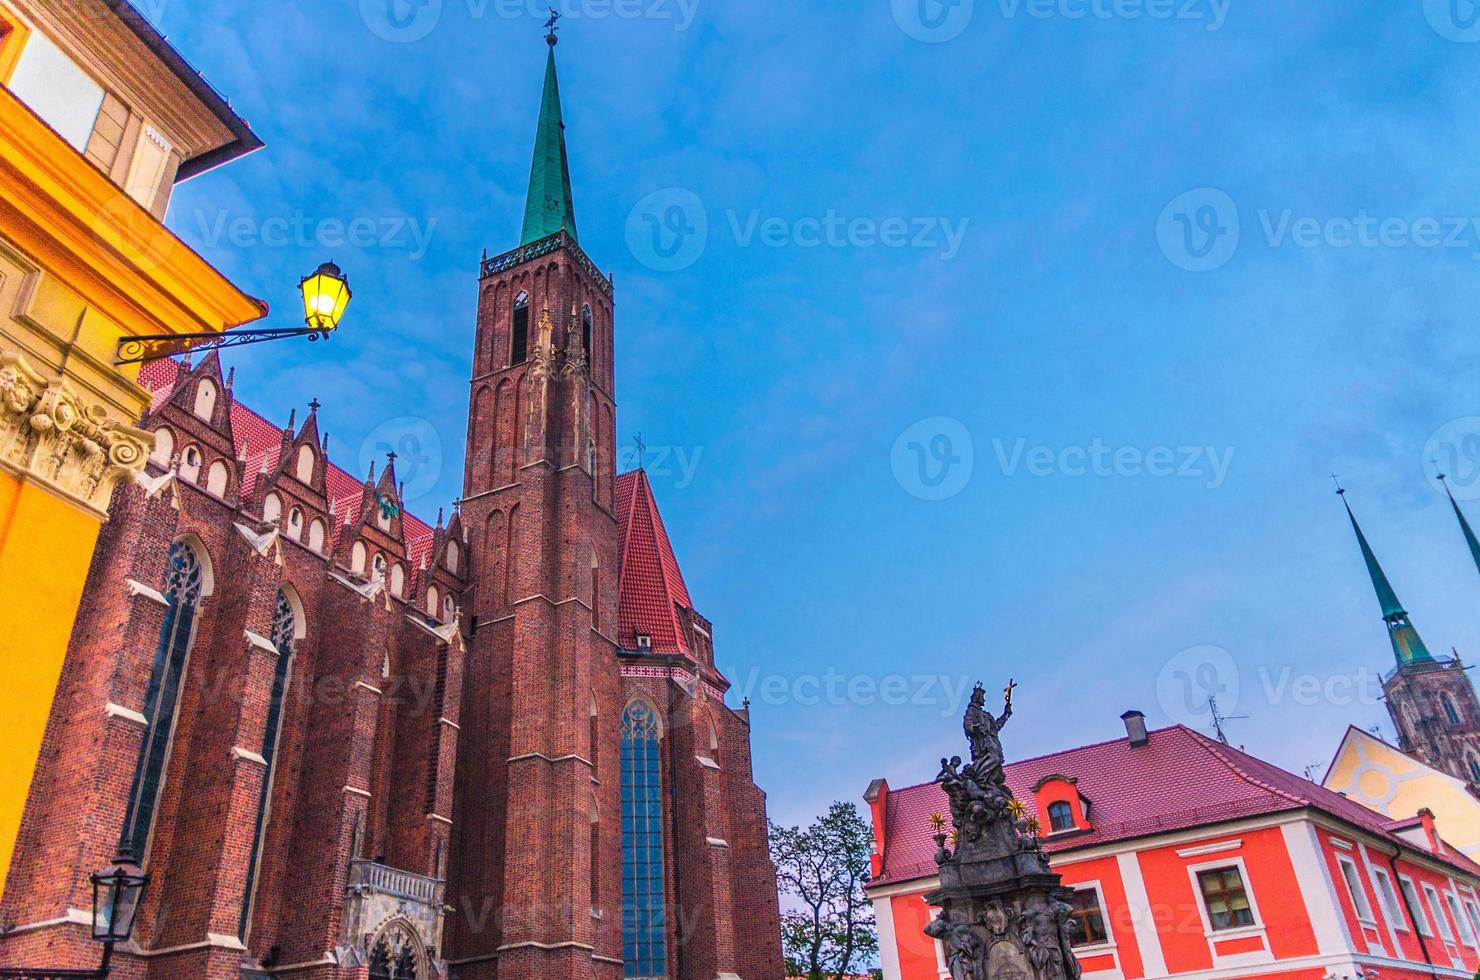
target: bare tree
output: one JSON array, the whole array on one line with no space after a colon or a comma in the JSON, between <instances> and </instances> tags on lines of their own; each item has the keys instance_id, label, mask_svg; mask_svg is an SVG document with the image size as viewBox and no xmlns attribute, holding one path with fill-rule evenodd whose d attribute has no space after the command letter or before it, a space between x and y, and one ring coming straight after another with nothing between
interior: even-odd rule
<instances>
[{"instance_id":1,"label":"bare tree","mask_svg":"<svg viewBox=\"0 0 1480 980\"><path fill-rule=\"evenodd\" d=\"M867 883L873 842L871 830L853 803L835 802L826 814L806 828L771 826L771 847L781 889L795 900L796 907L783 914L783 944L789 971L812 980L845 977L854 966L871 960L879 950L871 905L862 888Z\"/></svg>"}]
</instances>

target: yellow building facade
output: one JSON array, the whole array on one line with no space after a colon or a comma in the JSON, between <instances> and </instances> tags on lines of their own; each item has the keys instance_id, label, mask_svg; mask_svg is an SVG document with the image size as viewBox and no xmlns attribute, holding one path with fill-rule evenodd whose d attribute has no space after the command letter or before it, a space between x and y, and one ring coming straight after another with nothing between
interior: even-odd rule
<instances>
[{"instance_id":1,"label":"yellow building facade","mask_svg":"<svg viewBox=\"0 0 1480 980\"><path fill-rule=\"evenodd\" d=\"M1397 821L1414 817L1422 808L1430 811L1443 838L1471 858L1480 861L1480 802L1459 779L1431 767L1370 733L1352 727L1346 732L1323 781L1323 785Z\"/></svg>"},{"instance_id":2,"label":"yellow building facade","mask_svg":"<svg viewBox=\"0 0 1480 980\"><path fill-rule=\"evenodd\" d=\"M0 874L7 868L95 541L115 486L141 472L153 442L136 425L150 401L133 368L114 365L116 345L127 336L217 331L261 318L266 306L242 292L164 227L163 220L174 185L261 147L251 129L126 0L0 0L0 689L8 691L7 712L0 726Z\"/></svg>"}]
</instances>

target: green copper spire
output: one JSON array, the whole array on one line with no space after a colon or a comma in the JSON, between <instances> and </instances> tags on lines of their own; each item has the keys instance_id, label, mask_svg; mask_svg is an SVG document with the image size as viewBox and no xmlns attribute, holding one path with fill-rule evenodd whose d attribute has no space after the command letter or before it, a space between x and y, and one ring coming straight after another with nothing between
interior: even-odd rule
<instances>
[{"instance_id":1,"label":"green copper spire","mask_svg":"<svg viewBox=\"0 0 1480 980\"><path fill-rule=\"evenodd\" d=\"M1448 487L1445 475L1441 473L1438 478L1444 484L1445 490L1460 525L1472 558L1476 565L1480 571L1480 543L1465 516L1458 506Z\"/></svg>"},{"instance_id":2,"label":"green copper spire","mask_svg":"<svg viewBox=\"0 0 1480 980\"><path fill-rule=\"evenodd\" d=\"M547 39L549 50L520 245L526 245L564 230L573 239L577 238L576 225L554 51L558 39L555 33L555 17L551 17Z\"/></svg>"},{"instance_id":3,"label":"green copper spire","mask_svg":"<svg viewBox=\"0 0 1480 980\"><path fill-rule=\"evenodd\" d=\"M1342 499L1358 541L1368 571L1379 601L1397 662L1400 667L1433 660L1397 597L1358 523L1345 497L1345 490L1338 488L1338 494Z\"/></svg>"}]
</instances>

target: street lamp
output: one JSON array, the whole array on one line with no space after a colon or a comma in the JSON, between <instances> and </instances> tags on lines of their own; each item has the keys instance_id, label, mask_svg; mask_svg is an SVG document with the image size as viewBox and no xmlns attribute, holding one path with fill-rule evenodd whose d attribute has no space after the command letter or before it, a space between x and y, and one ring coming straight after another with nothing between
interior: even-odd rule
<instances>
[{"instance_id":1,"label":"street lamp","mask_svg":"<svg viewBox=\"0 0 1480 980\"><path fill-rule=\"evenodd\" d=\"M311 341L326 339L336 330L352 296L347 277L335 263L326 262L300 281L299 286L303 299L305 315L304 327L240 329L222 331L122 337L118 342L114 365L148 362L191 351L218 350L291 337L305 336Z\"/></svg>"},{"instance_id":2,"label":"street lamp","mask_svg":"<svg viewBox=\"0 0 1480 980\"><path fill-rule=\"evenodd\" d=\"M109 976L114 943L128 941L132 933L136 916L149 882L149 876L142 872L128 847L124 846L109 866L92 874L90 878L93 888L92 939L104 945L99 967L91 970L0 967L0 977L12 980L103 980Z\"/></svg>"}]
</instances>

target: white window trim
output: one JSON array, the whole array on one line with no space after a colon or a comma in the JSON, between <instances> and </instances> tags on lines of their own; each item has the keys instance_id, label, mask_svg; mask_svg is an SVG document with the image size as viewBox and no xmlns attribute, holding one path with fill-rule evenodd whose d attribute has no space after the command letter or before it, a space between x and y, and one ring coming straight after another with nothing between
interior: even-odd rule
<instances>
[{"instance_id":1,"label":"white window trim","mask_svg":"<svg viewBox=\"0 0 1480 980\"><path fill-rule=\"evenodd\" d=\"M1456 944L1456 938L1445 914L1444 905L1440 899L1438 890L1431 883L1425 882L1422 885L1423 893L1428 902L1429 911L1437 920L1437 925L1440 938L1447 944Z\"/></svg>"},{"instance_id":2,"label":"white window trim","mask_svg":"<svg viewBox=\"0 0 1480 980\"><path fill-rule=\"evenodd\" d=\"M1265 922L1259 908L1256 893L1251 881L1244 858L1238 855L1232 855L1222 859L1188 865L1187 871L1215 968L1227 966L1243 966L1273 962L1268 943ZM1200 872L1231 868L1236 867L1239 873L1254 921L1252 925L1220 930L1213 930L1199 879ZM1264 945L1261 950L1224 955L1217 952L1216 942L1259 936Z\"/></svg>"},{"instance_id":3,"label":"white window trim","mask_svg":"<svg viewBox=\"0 0 1480 980\"><path fill-rule=\"evenodd\" d=\"M1411 876L1399 874L1400 890L1402 883L1406 883L1412 891L1412 898L1404 897L1413 908L1419 935L1429 939L1434 937L1433 925L1429 920L1429 914L1424 905L1422 894L1417 884Z\"/></svg>"},{"instance_id":4,"label":"white window trim","mask_svg":"<svg viewBox=\"0 0 1480 980\"><path fill-rule=\"evenodd\" d=\"M1371 902L1362 886L1362 876L1355 862L1349 855L1343 853L1335 855L1338 865L1342 870L1342 881L1345 886L1355 914L1359 923L1375 929L1378 924Z\"/></svg>"},{"instance_id":5,"label":"white window trim","mask_svg":"<svg viewBox=\"0 0 1480 980\"><path fill-rule=\"evenodd\" d=\"M1446 904L1450 913L1455 919L1455 924L1459 941L1473 949L1480 949L1480 940L1465 916L1464 904L1452 879L1444 896L1447 900Z\"/></svg>"},{"instance_id":6,"label":"white window trim","mask_svg":"<svg viewBox=\"0 0 1480 980\"><path fill-rule=\"evenodd\" d=\"M1094 879L1077 882L1067 886L1075 891L1094 891L1099 909L1103 927L1107 938L1102 942L1073 947L1076 957L1088 955L1101 955L1117 951L1117 943L1100 880Z\"/></svg>"},{"instance_id":7,"label":"white window trim","mask_svg":"<svg viewBox=\"0 0 1480 980\"><path fill-rule=\"evenodd\" d=\"M1390 872L1385 868L1370 865L1374 891L1379 895L1379 903L1382 907L1384 915L1388 920L1390 932L1411 932L1403 912L1402 901ZM1387 902L1388 892L1385 892L1378 878L1384 881L1391 892L1392 904L1391 909ZM1396 935L1393 935L1394 947L1398 946Z\"/></svg>"}]
</instances>

